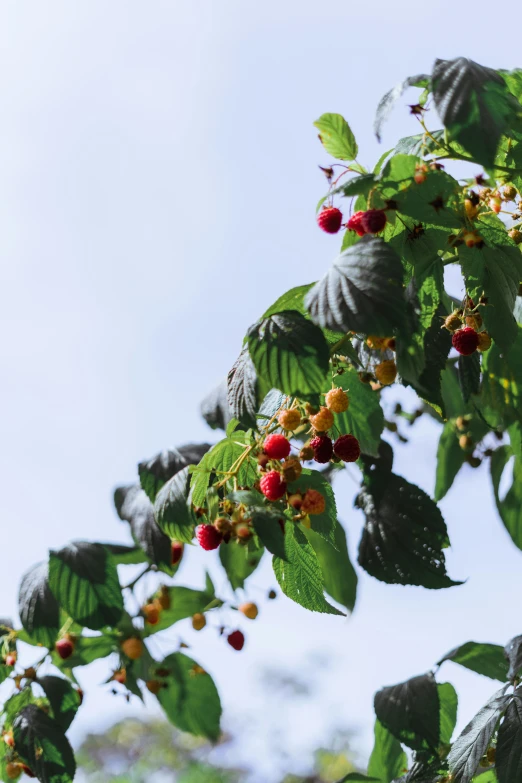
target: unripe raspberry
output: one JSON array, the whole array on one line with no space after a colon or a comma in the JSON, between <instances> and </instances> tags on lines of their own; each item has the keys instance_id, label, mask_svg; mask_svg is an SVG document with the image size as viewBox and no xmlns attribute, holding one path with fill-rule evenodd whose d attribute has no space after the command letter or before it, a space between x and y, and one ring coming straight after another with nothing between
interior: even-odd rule
<instances>
[{"instance_id":1,"label":"unripe raspberry","mask_svg":"<svg viewBox=\"0 0 522 783\"><path fill-rule=\"evenodd\" d=\"M290 454L291 446L287 438L281 434L271 434L265 440L263 446L264 453L271 459L281 460Z\"/></svg>"},{"instance_id":2,"label":"unripe raspberry","mask_svg":"<svg viewBox=\"0 0 522 783\"><path fill-rule=\"evenodd\" d=\"M184 546L182 542L176 541L171 541L171 566L177 565L181 561L183 554L184 550Z\"/></svg>"},{"instance_id":3,"label":"unripe raspberry","mask_svg":"<svg viewBox=\"0 0 522 783\"><path fill-rule=\"evenodd\" d=\"M393 337L391 338L387 338L385 344L385 348L394 352L395 352L396 348L396 339L397 338Z\"/></svg>"},{"instance_id":4,"label":"unripe raspberry","mask_svg":"<svg viewBox=\"0 0 522 783\"><path fill-rule=\"evenodd\" d=\"M392 384L395 380L397 375L397 368L395 362L392 360L388 360L382 362L376 366L374 372L376 377L380 384L384 386Z\"/></svg>"},{"instance_id":5,"label":"unripe raspberry","mask_svg":"<svg viewBox=\"0 0 522 783\"><path fill-rule=\"evenodd\" d=\"M165 610L169 609L171 605L171 601L168 587L165 585L161 585L159 592L158 598L156 599L161 609Z\"/></svg>"},{"instance_id":6,"label":"unripe raspberry","mask_svg":"<svg viewBox=\"0 0 522 783\"><path fill-rule=\"evenodd\" d=\"M462 240L468 248L472 248L482 243L482 239L478 233L474 231L466 231L462 236Z\"/></svg>"},{"instance_id":7,"label":"unripe raspberry","mask_svg":"<svg viewBox=\"0 0 522 783\"><path fill-rule=\"evenodd\" d=\"M72 640L68 637L63 638L58 640L55 645L55 649L61 659L65 660L72 656L74 649L74 644Z\"/></svg>"},{"instance_id":8,"label":"unripe raspberry","mask_svg":"<svg viewBox=\"0 0 522 783\"><path fill-rule=\"evenodd\" d=\"M387 338L378 336L371 335L366 338L366 343L370 349L383 351L385 349Z\"/></svg>"},{"instance_id":9,"label":"unripe raspberry","mask_svg":"<svg viewBox=\"0 0 522 783\"><path fill-rule=\"evenodd\" d=\"M241 523L236 526L234 531L239 543L245 543L252 538L253 533L249 527L245 523Z\"/></svg>"},{"instance_id":10,"label":"unripe raspberry","mask_svg":"<svg viewBox=\"0 0 522 783\"><path fill-rule=\"evenodd\" d=\"M130 637L121 642L121 649L124 654L131 660L137 660L142 657L144 651L144 647L143 643L141 639L137 637Z\"/></svg>"},{"instance_id":11,"label":"unripe raspberry","mask_svg":"<svg viewBox=\"0 0 522 783\"><path fill-rule=\"evenodd\" d=\"M478 342L477 349L481 352L488 351L492 344L492 340L488 332L484 331L478 334Z\"/></svg>"},{"instance_id":12,"label":"unripe raspberry","mask_svg":"<svg viewBox=\"0 0 522 783\"><path fill-rule=\"evenodd\" d=\"M470 199L468 198L464 200L464 206L467 217L471 220L475 218L478 212L478 206Z\"/></svg>"},{"instance_id":13,"label":"unripe raspberry","mask_svg":"<svg viewBox=\"0 0 522 783\"><path fill-rule=\"evenodd\" d=\"M6 764L5 769L8 780L17 780L22 774L22 764L17 762L10 762Z\"/></svg>"},{"instance_id":14,"label":"unripe raspberry","mask_svg":"<svg viewBox=\"0 0 522 783\"><path fill-rule=\"evenodd\" d=\"M334 234L338 232L342 224L343 217L341 211L334 207L323 207L323 208L317 217L317 222L320 228L327 233Z\"/></svg>"},{"instance_id":15,"label":"unripe raspberry","mask_svg":"<svg viewBox=\"0 0 522 783\"><path fill-rule=\"evenodd\" d=\"M342 388L338 387L330 390L325 396L326 407L334 413L341 413L346 411L349 406L349 398Z\"/></svg>"},{"instance_id":16,"label":"unripe raspberry","mask_svg":"<svg viewBox=\"0 0 522 783\"><path fill-rule=\"evenodd\" d=\"M325 511L326 503L324 496L319 491L310 488L306 492L303 499L301 510L303 514L314 515L320 515Z\"/></svg>"},{"instance_id":17,"label":"unripe raspberry","mask_svg":"<svg viewBox=\"0 0 522 783\"><path fill-rule=\"evenodd\" d=\"M261 492L271 501L275 501L281 498L286 493L286 483L278 471L273 470L266 474L261 478L260 485Z\"/></svg>"},{"instance_id":18,"label":"unripe raspberry","mask_svg":"<svg viewBox=\"0 0 522 783\"><path fill-rule=\"evenodd\" d=\"M14 736L12 731L8 731L3 734L3 740L5 744L9 747L13 748L15 743L14 740Z\"/></svg>"},{"instance_id":19,"label":"unripe raspberry","mask_svg":"<svg viewBox=\"0 0 522 783\"><path fill-rule=\"evenodd\" d=\"M247 602L239 606L239 611L243 613L248 619L255 620L258 615L258 608L256 604L251 602Z\"/></svg>"},{"instance_id":20,"label":"unripe raspberry","mask_svg":"<svg viewBox=\"0 0 522 783\"><path fill-rule=\"evenodd\" d=\"M502 207L502 203L500 198L498 197L493 197L489 199L488 205L491 210L497 214L500 213Z\"/></svg>"},{"instance_id":21,"label":"unripe raspberry","mask_svg":"<svg viewBox=\"0 0 522 783\"><path fill-rule=\"evenodd\" d=\"M295 408L287 409L281 411L278 417L278 422L280 426L284 429L288 431L293 431L298 428L301 422L301 415L299 411Z\"/></svg>"},{"instance_id":22,"label":"unripe raspberry","mask_svg":"<svg viewBox=\"0 0 522 783\"><path fill-rule=\"evenodd\" d=\"M5 665L11 667L15 665L17 660L17 654L14 650L13 652L7 654L6 658L5 659Z\"/></svg>"},{"instance_id":23,"label":"unripe raspberry","mask_svg":"<svg viewBox=\"0 0 522 783\"><path fill-rule=\"evenodd\" d=\"M122 668L122 669L115 671L112 676L112 679L117 682L123 685L126 683L127 675L126 669Z\"/></svg>"},{"instance_id":24,"label":"unripe raspberry","mask_svg":"<svg viewBox=\"0 0 522 783\"><path fill-rule=\"evenodd\" d=\"M366 233L376 234L381 232L385 227L387 220L386 214L384 210L370 209L363 213L361 220L362 226Z\"/></svg>"},{"instance_id":25,"label":"unripe raspberry","mask_svg":"<svg viewBox=\"0 0 522 783\"><path fill-rule=\"evenodd\" d=\"M224 537L232 533L233 526L231 520L225 517L218 517L213 524L214 528Z\"/></svg>"},{"instance_id":26,"label":"unripe raspberry","mask_svg":"<svg viewBox=\"0 0 522 783\"><path fill-rule=\"evenodd\" d=\"M304 445L300 451L299 455L299 459L304 462L312 460L314 457L314 452L313 448L309 445Z\"/></svg>"},{"instance_id":27,"label":"unripe raspberry","mask_svg":"<svg viewBox=\"0 0 522 783\"><path fill-rule=\"evenodd\" d=\"M508 236L517 244L518 244L522 243L522 233L519 229L513 228L508 232Z\"/></svg>"},{"instance_id":28,"label":"unripe raspberry","mask_svg":"<svg viewBox=\"0 0 522 783\"><path fill-rule=\"evenodd\" d=\"M443 327L444 326L449 332L454 332L462 327L462 320L455 311L446 317Z\"/></svg>"},{"instance_id":29,"label":"unripe raspberry","mask_svg":"<svg viewBox=\"0 0 522 783\"><path fill-rule=\"evenodd\" d=\"M201 524L196 529L196 537L201 547L207 551L217 549L223 540L223 536L213 525L207 524Z\"/></svg>"},{"instance_id":30,"label":"unripe raspberry","mask_svg":"<svg viewBox=\"0 0 522 783\"><path fill-rule=\"evenodd\" d=\"M150 603L142 607L142 612L144 616L146 623L150 625L154 625L158 624L160 617L160 607L154 603Z\"/></svg>"},{"instance_id":31,"label":"unripe raspberry","mask_svg":"<svg viewBox=\"0 0 522 783\"><path fill-rule=\"evenodd\" d=\"M244 634L240 630L236 630L229 634L227 638L228 643L234 650L239 651L243 648L245 640Z\"/></svg>"},{"instance_id":32,"label":"unripe raspberry","mask_svg":"<svg viewBox=\"0 0 522 783\"><path fill-rule=\"evenodd\" d=\"M365 384L369 384L373 380L373 376L372 374L368 372L361 371L357 373L360 381Z\"/></svg>"},{"instance_id":33,"label":"unripe raspberry","mask_svg":"<svg viewBox=\"0 0 522 783\"><path fill-rule=\"evenodd\" d=\"M468 435L464 434L459 437L459 445L461 449L465 450L469 450L473 448L474 444L473 439Z\"/></svg>"},{"instance_id":34,"label":"unripe raspberry","mask_svg":"<svg viewBox=\"0 0 522 783\"><path fill-rule=\"evenodd\" d=\"M470 417L464 416L460 416L456 419L455 423L458 430L462 432L468 429L468 426L470 421Z\"/></svg>"},{"instance_id":35,"label":"unripe raspberry","mask_svg":"<svg viewBox=\"0 0 522 783\"><path fill-rule=\"evenodd\" d=\"M452 339L452 346L462 355L470 355L475 352L478 346L478 334L472 327L466 327L454 332Z\"/></svg>"},{"instance_id":36,"label":"unripe raspberry","mask_svg":"<svg viewBox=\"0 0 522 783\"><path fill-rule=\"evenodd\" d=\"M301 509L303 502L303 496L299 493L294 493L288 497L288 504L294 509L298 511Z\"/></svg>"},{"instance_id":37,"label":"unripe raspberry","mask_svg":"<svg viewBox=\"0 0 522 783\"><path fill-rule=\"evenodd\" d=\"M195 613L192 617L192 626L194 630L199 631L203 629L206 625L206 616L202 613Z\"/></svg>"},{"instance_id":38,"label":"unripe raspberry","mask_svg":"<svg viewBox=\"0 0 522 783\"><path fill-rule=\"evenodd\" d=\"M489 747L487 750L486 757L490 764L491 764L495 763L496 757L496 748L494 747Z\"/></svg>"},{"instance_id":39,"label":"unripe raspberry","mask_svg":"<svg viewBox=\"0 0 522 783\"><path fill-rule=\"evenodd\" d=\"M357 438L349 433L345 435L341 435L334 443L334 454L345 462L354 462L359 458L361 451L359 442Z\"/></svg>"},{"instance_id":40,"label":"unripe raspberry","mask_svg":"<svg viewBox=\"0 0 522 783\"><path fill-rule=\"evenodd\" d=\"M288 483L297 480L300 476L302 472L302 467L301 463L297 457L290 457L286 459L282 465L282 469L284 480Z\"/></svg>"},{"instance_id":41,"label":"unripe raspberry","mask_svg":"<svg viewBox=\"0 0 522 783\"><path fill-rule=\"evenodd\" d=\"M482 317L479 312L468 315L465 319L466 325L476 330L476 331L482 327L483 321Z\"/></svg>"},{"instance_id":42,"label":"unripe raspberry","mask_svg":"<svg viewBox=\"0 0 522 783\"><path fill-rule=\"evenodd\" d=\"M517 194L516 188L512 185L506 185L503 189L502 194L502 198L506 201L514 201Z\"/></svg>"},{"instance_id":43,"label":"unripe raspberry","mask_svg":"<svg viewBox=\"0 0 522 783\"><path fill-rule=\"evenodd\" d=\"M358 236L362 237L366 232L362 224L362 217L365 213L362 211L358 211L351 216L347 223L347 229L351 230L356 232Z\"/></svg>"},{"instance_id":44,"label":"unripe raspberry","mask_svg":"<svg viewBox=\"0 0 522 783\"><path fill-rule=\"evenodd\" d=\"M421 164L416 166L414 177L414 181L418 184L423 183L427 177L427 173L428 169L426 165Z\"/></svg>"},{"instance_id":45,"label":"unripe raspberry","mask_svg":"<svg viewBox=\"0 0 522 783\"><path fill-rule=\"evenodd\" d=\"M157 695L163 687L161 682L158 680L150 680L146 682L146 686L149 691L150 692L154 695Z\"/></svg>"},{"instance_id":46,"label":"unripe raspberry","mask_svg":"<svg viewBox=\"0 0 522 783\"><path fill-rule=\"evenodd\" d=\"M310 444L314 451L314 460L319 463L322 464L328 463L333 455L333 444L331 439L326 435L314 437L310 442Z\"/></svg>"},{"instance_id":47,"label":"unripe raspberry","mask_svg":"<svg viewBox=\"0 0 522 783\"><path fill-rule=\"evenodd\" d=\"M311 425L316 431L325 432L329 430L334 425L334 417L332 412L327 407L321 407L318 413L309 417Z\"/></svg>"}]
</instances>

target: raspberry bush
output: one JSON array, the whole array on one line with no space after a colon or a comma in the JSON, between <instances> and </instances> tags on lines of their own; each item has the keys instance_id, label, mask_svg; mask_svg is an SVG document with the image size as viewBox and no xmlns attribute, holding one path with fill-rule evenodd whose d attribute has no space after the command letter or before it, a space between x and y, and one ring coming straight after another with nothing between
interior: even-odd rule
<instances>
[{"instance_id":1,"label":"raspberry bush","mask_svg":"<svg viewBox=\"0 0 522 783\"><path fill-rule=\"evenodd\" d=\"M238 609L238 620L262 622L257 603L218 596L210 577L201 591L178 584L177 572L194 545L219 558L235 596L265 556L270 559L281 593L308 610L342 616L354 609L358 584L331 485L347 466L361 483L355 504L363 523L358 552L358 566L382 582L449 590L460 584L447 573L444 555L450 535L436 502L446 495L464 464L489 471L499 514L515 546L522 549L522 310L519 296L522 277L522 71L497 71L460 58L436 62L430 74L411 77L383 96L374 126L378 139L393 104L408 87L416 91L409 109L419 122L419 134L401 139L369 169L357 161L358 145L346 120L339 114L323 114L315 124L325 153L333 157L323 168L328 190L318 204L317 224L327 233L342 232L340 253L319 283L305 284L298 280L248 329L239 356L224 382L203 401L202 413L210 427L225 434L213 444L191 444L165 451L139 464L137 481L114 491L117 516L127 524L132 543L74 542L50 553L47 561L28 570L20 583L18 624L4 619L0 625L3 740L0 744L0 778L8 781L24 773L50 783L67 783L75 777L75 760L66 733L84 698L74 672L96 660L106 661L108 688L139 698L148 690L178 729L217 740L220 734L221 701L212 678L183 646L163 659L154 658L150 637L186 619L203 635L215 632L238 653L246 642L244 632L223 622L222 609ZM375 747L368 767L368 781L517 783L522 775L522 635L504 646L462 641L427 673L379 691L375 697ZM441 424L433 498L393 470L393 442L424 413ZM503 683L460 736L453 737L458 697L452 685L436 679L447 660ZM389 404L389 388L403 385L417 393L419 403L413 413ZM155 587L139 607L133 592L143 576L156 573ZM445 289L445 268L460 271L463 290L457 299ZM509 461L514 461L512 484L504 498L498 492ZM125 565L143 566L131 583L122 583ZM27 646L33 646L33 665L23 668Z\"/></svg>"}]
</instances>

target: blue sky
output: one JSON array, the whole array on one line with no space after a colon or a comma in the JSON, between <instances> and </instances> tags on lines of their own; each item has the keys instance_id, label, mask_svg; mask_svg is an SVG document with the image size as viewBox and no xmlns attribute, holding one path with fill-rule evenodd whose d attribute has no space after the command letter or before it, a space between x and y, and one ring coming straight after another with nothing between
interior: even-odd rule
<instances>
[{"instance_id":1,"label":"blue sky","mask_svg":"<svg viewBox=\"0 0 522 783\"><path fill-rule=\"evenodd\" d=\"M18 582L25 568L71 538L123 540L126 531L111 509L112 487L134 479L136 463L166 446L215 437L198 416L199 401L233 364L246 329L285 289L320 278L337 252L339 241L318 231L313 211L325 185L316 165L328 163L311 123L325 111L344 113L359 140L361 161L369 165L400 136L417 131L402 102L385 129L382 147L371 134L374 109L382 94L404 76L429 70L435 57L469 56L496 67L516 67L510 47L488 56L489 14L469 24L467 8L442 0L431 23L418 3L284 2L110 2L30 4L19 0L5 0L0 9L0 156L1 330L1 516L6 534L0 556L1 614L14 614ZM361 573L359 606L350 620L311 615L285 599L271 603L251 626L244 654L237 656L209 633L183 635L194 642L194 654L216 676L230 723L255 716L264 727L261 739L246 739L234 762L255 758L259 779L269 780L273 770L265 752L279 726L295 765L337 725L358 729L357 751L364 757L371 747L372 695L376 688L424 671L454 645L472 638L502 642L522 631L522 620L510 597L522 591L522 554L512 546L493 509L486 470L464 471L459 485L442 504L453 546L447 558L451 576L469 580L461 588L433 593L417 588L388 587ZM437 426L422 419L409 449L398 450L396 470L432 493ZM276 662L319 683L316 696L296 711L274 695L265 696L259 669ZM492 692L496 684L448 664L447 675L461 693L461 724ZM97 692L87 696L84 720L73 729L73 738L122 712L120 703ZM356 485L346 476L338 480L339 505L354 557L363 518L351 507ZM182 573L186 582L199 584L202 553L196 552ZM260 588L272 581L267 563L254 581ZM332 656L328 666L307 662L308 653Z\"/></svg>"}]
</instances>

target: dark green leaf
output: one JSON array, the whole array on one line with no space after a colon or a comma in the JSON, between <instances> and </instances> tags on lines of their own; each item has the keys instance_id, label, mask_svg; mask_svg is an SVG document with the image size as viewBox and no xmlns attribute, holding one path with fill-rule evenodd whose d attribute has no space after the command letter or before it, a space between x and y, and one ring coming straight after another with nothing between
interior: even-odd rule
<instances>
[{"instance_id":1,"label":"dark green leaf","mask_svg":"<svg viewBox=\"0 0 522 783\"><path fill-rule=\"evenodd\" d=\"M469 356L460 355L458 361L458 373L459 381L464 401L468 402L472 395L478 395L480 388L480 376L481 372L480 365L480 354L477 352Z\"/></svg>"},{"instance_id":2,"label":"dark green leaf","mask_svg":"<svg viewBox=\"0 0 522 783\"><path fill-rule=\"evenodd\" d=\"M72 783L76 770L76 765L72 749L59 724L34 704L30 704L21 710L13 725L15 743L18 754L42 783Z\"/></svg>"},{"instance_id":3,"label":"dark green leaf","mask_svg":"<svg viewBox=\"0 0 522 783\"><path fill-rule=\"evenodd\" d=\"M153 504L158 492L165 483L177 473L189 465L197 464L207 451L211 448L210 444L205 443L201 444L189 444L176 448L164 450L150 459L139 463L138 468L141 486Z\"/></svg>"},{"instance_id":4,"label":"dark green leaf","mask_svg":"<svg viewBox=\"0 0 522 783\"><path fill-rule=\"evenodd\" d=\"M357 576L349 557L345 532L341 524L337 523L334 533L335 537L335 548L317 533L310 529L305 530L306 535L317 555L323 576L324 587L328 595L334 600L343 606L349 611L353 611L355 605L357 589Z\"/></svg>"},{"instance_id":5,"label":"dark green leaf","mask_svg":"<svg viewBox=\"0 0 522 783\"><path fill-rule=\"evenodd\" d=\"M443 549L449 544L445 522L437 506L423 490L392 473L377 468L368 475L367 486L363 487L356 501L356 505L363 510L367 519L360 544L358 563L371 575L389 584L417 585L432 589L438 589L460 584L447 577Z\"/></svg>"},{"instance_id":6,"label":"dark green leaf","mask_svg":"<svg viewBox=\"0 0 522 783\"><path fill-rule=\"evenodd\" d=\"M80 704L80 696L77 689L72 686L70 682L62 677L47 675L48 676L39 677L37 681L44 691L52 709L52 716L63 732L67 731L75 716Z\"/></svg>"},{"instance_id":7,"label":"dark green leaf","mask_svg":"<svg viewBox=\"0 0 522 783\"><path fill-rule=\"evenodd\" d=\"M513 701L509 704L499 731L496 749L496 771L499 783L513 783L522 779L522 702L520 695L516 693Z\"/></svg>"},{"instance_id":8,"label":"dark green leaf","mask_svg":"<svg viewBox=\"0 0 522 783\"><path fill-rule=\"evenodd\" d=\"M305 298L305 304L311 315L313 321L323 327L343 332L351 331L384 336L388 336L407 327L408 321L402 281L403 270L400 258L391 247L380 238L365 236L355 245L341 253L323 279L312 288Z\"/></svg>"},{"instance_id":9,"label":"dark green leaf","mask_svg":"<svg viewBox=\"0 0 522 783\"><path fill-rule=\"evenodd\" d=\"M307 489L314 489L321 493L325 499L325 509L323 513L310 516L311 528L314 531L332 545L335 546L335 530L337 526L337 511L334 492L330 483L317 470L303 469L300 477L295 481L290 483L288 489L290 493L299 493L304 494Z\"/></svg>"},{"instance_id":10,"label":"dark green leaf","mask_svg":"<svg viewBox=\"0 0 522 783\"><path fill-rule=\"evenodd\" d=\"M51 550L49 564L49 585L60 606L78 623L94 630L115 625L121 617L123 609L123 599L116 566L109 552L100 544L85 542L74 542L58 551Z\"/></svg>"},{"instance_id":11,"label":"dark green leaf","mask_svg":"<svg viewBox=\"0 0 522 783\"><path fill-rule=\"evenodd\" d=\"M59 607L49 585L48 572L48 563L40 563L27 572L22 579L19 594L19 612L22 625L25 630L34 641L48 648L53 646L59 631L60 626Z\"/></svg>"},{"instance_id":12,"label":"dark green leaf","mask_svg":"<svg viewBox=\"0 0 522 783\"><path fill-rule=\"evenodd\" d=\"M374 125L374 131L378 141L381 141L381 134L383 125L388 118L395 104L409 87L418 87L425 88L429 83L429 76L425 74L408 77L399 83L382 97L378 105Z\"/></svg>"},{"instance_id":13,"label":"dark green leaf","mask_svg":"<svg viewBox=\"0 0 522 783\"><path fill-rule=\"evenodd\" d=\"M439 697L440 709L440 737L439 741L441 745L448 745L451 741L457 719L458 697L454 687L449 683L443 683L437 685Z\"/></svg>"},{"instance_id":14,"label":"dark green leaf","mask_svg":"<svg viewBox=\"0 0 522 783\"><path fill-rule=\"evenodd\" d=\"M115 505L121 519L129 522L133 538L141 548L149 560L163 570L171 573L171 541L160 529L156 523L154 516L154 509L144 490L137 484L118 488L115 492Z\"/></svg>"},{"instance_id":15,"label":"dark green leaf","mask_svg":"<svg viewBox=\"0 0 522 783\"><path fill-rule=\"evenodd\" d=\"M497 72L464 57L460 57L450 61L436 59L432 75L432 87L435 104L441 120L450 133L451 137L460 142L476 161L487 167L493 166L501 134L516 121L520 107L508 90L503 80Z\"/></svg>"},{"instance_id":16,"label":"dark green leaf","mask_svg":"<svg viewBox=\"0 0 522 783\"><path fill-rule=\"evenodd\" d=\"M514 343L508 351L502 351L496 343L483 355L483 381L481 395L481 408L490 426L505 429L509 424L522 419L521 411L522 401L522 327L518 327L516 339Z\"/></svg>"},{"instance_id":17,"label":"dark green leaf","mask_svg":"<svg viewBox=\"0 0 522 783\"><path fill-rule=\"evenodd\" d=\"M227 379L223 379L203 400L200 407L201 415L209 426L213 429L221 429L225 430L228 423L233 417L228 401L228 386Z\"/></svg>"},{"instance_id":18,"label":"dark green leaf","mask_svg":"<svg viewBox=\"0 0 522 783\"><path fill-rule=\"evenodd\" d=\"M347 122L341 115L337 114L328 113L322 115L314 124L320 133L320 139L326 151L335 158L350 161L355 160L358 150L355 138Z\"/></svg>"},{"instance_id":19,"label":"dark green leaf","mask_svg":"<svg viewBox=\"0 0 522 783\"><path fill-rule=\"evenodd\" d=\"M469 783L477 771L481 759L486 751L498 721L512 697L504 694L505 688L501 688L475 716L458 737L454 743L448 757L449 768L455 783Z\"/></svg>"},{"instance_id":20,"label":"dark green leaf","mask_svg":"<svg viewBox=\"0 0 522 783\"><path fill-rule=\"evenodd\" d=\"M369 760L368 773L378 778L381 783L389 783L405 771L408 765L407 758L399 742L382 724L379 720L376 720L374 728L374 746Z\"/></svg>"},{"instance_id":21,"label":"dark green leaf","mask_svg":"<svg viewBox=\"0 0 522 783\"><path fill-rule=\"evenodd\" d=\"M442 430L437 451L437 461L436 480L434 496L437 501L441 500L447 493L451 487L456 476L464 463L466 458L466 454L459 444L459 438L453 421L448 421L444 426Z\"/></svg>"},{"instance_id":22,"label":"dark green leaf","mask_svg":"<svg viewBox=\"0 0 522 783\"><path fill-rule=\"evenodd\" d=\"M346 197L350 197L361 194L367 196L374 185L376 180L374 174L362 174L335 188L330 192L330 196L340 193Z\"/></svg>"},{"instance_id":23,"label":"dark green leaf","mask_svg":"<svg viewBox=\"0 0 522 783\"><path fill-rule=\"evenodd\" d=\"M137 546L132 546L103 542L102 544L110 553L116 565L132 565L147 562L147 558L143 550Z\"/></svg>"},{"instance_id":24,"label":"dark green leaf","mask_svg":"<svg viewBox=\"0 0 522 783\"><path fill-rule=\"evenodd\" d=\"M292 522L287 522L285 526L285 559L273 557L273 568L278 582L284 594L300 605L312 611L333 614L342 614L327 602L324 596L323 578L318 558L314 550L302 531Z\"/></svg>"},{"instance_id":25,"label":"dark green leaf","mask_svg":"<svg viewBox=\"0 0 522 783\"><path fill-rule=\"evenodd\" d=\"M386 197L395 199L397 206L397 211L403 215L409 216L419 223L442 227L459 229L464 227L462 220L456 212L458 205L458 196L461 188L458 181L445 172L441 171L429 171L424 182L420 183L413 181L405 189L395 193L388 192Z\"/></svg>"},{"instance_id":26,"label":"dark green leaf","mask_svg":"<svg viewBox=\"0 0 522 783\"><path fill-rule=\"evenodd\" d=\"M511 456L511 447L504 446L496 450L491 457L490 466L495 499L499 515L514 543L518 548L522 550L522 461L519 457L514 458L513 475L513 481L505 497L501 500L499 494L499 487L501 478L507 463Z\"/></svg>"},{"instance_id":27,"label":"dark green leaf","mask_svg":"<svg viewBox=\"0 0 522 783\"><path fill-rule=\"evenodd\" d=\"M264 553L264 548L252 548L239 545L234 541L219 546L219 554L220 560L227 574L230 584L234 590L243 587L245 581L256 569Z\"/></svg>"},{"instance_id":28,"label":"dark green leaf","mask_svg":"<svg viewBox=\"0 0 522 783\"><path fill-rule=\"evenodd\" d=\"M377 457L382 432L384 427L384 415L380 403L380 397L369 385L361 382L355 369L350 367L342 375L335 377L335 383L347 392L350 402L348 409L343 413L336 415L336 425L340 434L353 434L359 441L362 453ZM328 391L330 386L325 386L323 390Z\"/></svg>"},{"instance_id":29,"label":"dark green leaf","mask_svg":"<svg viewBox=\"0 0 522 783\"><path fill-rule=\"evenodd\" d=\"M373 781L379 783L379 779L374 777L370 777L361 773L356 772L352 772L343 777L338 783L370 783Z\"/></svg>"},{"instance_id":30,"label":"dark green leaf","mask_svg":"<svg viewBox=\"0 0 522 783\"><path fill-rule=\"evenodd\" d=\"M250 510L253 527L260 540L269 552L279 557L284 559L285 553L284 535L280 520L284 523L284 517L272 509L268 508L256 507Z\"/></svg>"},{"instance_id":31,"label":"dark green leaf","mask_svg":"<svg viewBox=\"0 0 522 783\"><path fill-rule=\"evenodd\" d=\"M168 536L179 541L188 543L192 540L195 523L195 517L192 510L189 495L190 482L189 467L186 467L166 483L159 492L154 503L154 517L159 528ZM207 453L212 454L212 450Z\"/></svg>"},{"instance_id":32,"label":"dark green leaf","mask_svg":"<svg viewBox=\"0 0 522 783\"><path fill-rule=\"evenodd\" d=\"M219 696L213 681L209 674L205 672L200 672L196 662L181 653L175 653L166 657L161 664L161 668L170 669L171 673L167 680L168 687L161 689L158 695L158 699L169 720L179 729L199 736L203 736L214 741L218 739L220 731L221 706Z\"/></svg>"},{"instance_id":33,"label":"dark green leaf","mask_svg":"<svg viewBox=\"0 0 522 783\"><path fill-rule=\"evenodd\" d=\"M228 385L228 403L233 416L243 425L248 428L256 426L256 414L258 409L257 390L257 375L247 347L244 347L229 373L227 381Z\"/></svg>"},{"instance_id":34,"label":"dark green leaf","mask_svg":"<svg viewBox=\"0 0 522 783\"><path fill-rule=\"evenodd\" d=\"M414 750L438 748L440 736L439 713L440 705L437 685L432 675L422 675L410 679L403 683L381 689L375 696L374 701L375 712L378 719L398 740Z\"/></svg>"},{"instance_id":35,"label":"dark green leaf","mask_svg":"<svg viewBox=\"0 0 522 783\"><path fill-rule=\"evenodd\" d=\"M438 661L437 665L439 666L446 661L452 661L470 670L493 679L504 681L507 679L508 669L508 664L504 654L504 650L501 646L487 643L480 643L471 641L461 645L448 653Z\"/></svg>"},{"instance_id":36,"label":"dark green leaf","mask_svg":"<svg viewBox=\"0 0 522 783\"><path fill-rule=\"evenodd\" d=\"M506 677L511 680L519 673L522 668L522 634L511 639L505 647L505 655L509 663L509 669Z\"/></svg>"},{"instance_id":37,"label":"dark green leaf","mask_svg":"<svg viewBox=\"0 0 522 783\"><path fill-rule=\"evenodd\" d=\"M430 132L431 139L424 133L402 138L398 141L394 151L397 154L410 154L418 157L422 157L427 154L440 149L439 145L432 140L434 139L438 142L443 142L444 138L444 130L441 129Z\"/></svg>"}]
</instances>

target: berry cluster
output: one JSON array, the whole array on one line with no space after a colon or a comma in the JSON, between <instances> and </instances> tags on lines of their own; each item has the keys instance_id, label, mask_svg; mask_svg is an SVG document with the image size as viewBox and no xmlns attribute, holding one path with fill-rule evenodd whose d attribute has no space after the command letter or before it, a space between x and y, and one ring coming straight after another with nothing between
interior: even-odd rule
<instances>
[{"instance_id":1,"label":"berry cluster","mask_svg":"<svg viewBox=\"0 0 522 783\"><path fill-rule=\"evenodd\" d=\"M387 222L386 212L381 209L368 209L370 210L356 212L348 221L346 225L348 230L354 231L357 235L361 237L366 234L376 234L382 232Z\"/></svg>"},{"instance_id":2,"label":"berry cluster","mask_svg":"<svg viewBox=\"0 0 522 783\"><path fill-rule=\"evenodd\" d=\"M447 316L442 326L452 333L452 344L459 354L466 356L472 355L475 351L485 352L491 347L492 341L488 332L483 329L483 321L482 317L475 307L472 300L468 299L464 308L458 309Z\"/></svg>"}]
</instances>

